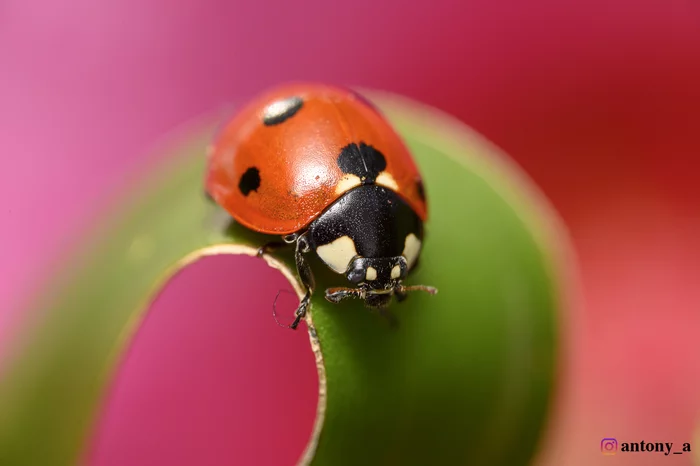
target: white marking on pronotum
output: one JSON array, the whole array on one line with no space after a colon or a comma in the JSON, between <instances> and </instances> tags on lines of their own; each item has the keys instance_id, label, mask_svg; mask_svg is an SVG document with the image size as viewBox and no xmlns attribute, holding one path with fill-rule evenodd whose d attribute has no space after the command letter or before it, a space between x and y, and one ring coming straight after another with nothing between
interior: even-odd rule
<instances>
[{"instance_id":1,"label":"white marking on pronotum","mask_svg":"<svg viewBox=\"0 0 700 466\"><path fill-rule=\"evenodd\" d=\"M349 236L343 236L330 243L317 247L316 251L319 257L334 271L341 274L346 271L351 261L357 254L354 242Z\"/></svg>"},{"instance_id":2,"label":"white marking on pronotum","mask_svg":"<svg viewBox=\"0 0 700 466\"><path fill-rule=\"evenodd\" d=\"M400 277L401 271L400 265L396 265L392 268L391 273L391 277L392 279L396 279Z\"/></svg>"},{"instance_id":3,"label":"white marking on pronotum","mask_svg":"<svg viewBox=\"0 0 700 466\"><path fill-rule=\"evenodd\" d=\"M376 184L386 187L395 191L398 191L398 185L396 181L390 173L383 171L379 175L376 179Z\"/></svg>"},{"instance_id":4,"label":"white marking on pronotum","mask_svg":"<svg viewBox=\"0 0 700 466\"><path fill-rule=\"evenodd\" d=\"M405 238L405 246L403 252L403 256L406 258L408 269L412 267L419 255L421 247L421 242L412 232Z\"/></svg>"},{"instance_id":5,"label":"white marking on pronotum","mask_svg":"<svg viewBox=\"0 0 700 466\"><path fill-rule=\"evenodd\" d=\"M377 277L377 273L376 269L370 266L370 267L367 268L366 273L366 280L371 281L375 280Z\"/></svg>"},{"instance_id":6,"label":"white marking on pronotum","mask_svg":"<svg viewBox=\"0 0 700 466\"><path fill-rule=\"evenodd\" d=\"M348 191L353 188L361 185L362 181L357 175L351 174L346 174L341 178L336 187L336 194L342 194Z\"/></svg>"}]
</instances>

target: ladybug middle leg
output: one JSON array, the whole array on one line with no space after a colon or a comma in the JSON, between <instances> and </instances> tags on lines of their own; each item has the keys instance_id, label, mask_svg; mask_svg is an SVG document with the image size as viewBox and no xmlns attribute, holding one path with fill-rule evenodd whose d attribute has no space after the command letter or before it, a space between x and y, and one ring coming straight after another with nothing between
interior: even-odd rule
<instances>
[{"instance_id":1,"label":"ladybug middle leg","mask_svg":"<svg viewBox=\"0 0 700 466\"><path fill-rule=\"evenodd\" d=\"M309 265L304 258L304 254L308 253L311 249L306 238L305 234L296 237L295 260L298 274L306 291L305 295L302 299L295 313L295 319L290 326L291 329L296 329L301 319L305 316L310 304L310 300L315 284L313 274Z\"/></svg>"},{"instance_id":2,"label":"ladybug middle leg","mask_svg":"<svg viewBox=\"0 0 700 466\"><path fill-rule=\"evenodd\" d=\"M282 241L273 241L269 242L258 248L256 255L257 257L261 257L265 254L267 254L276 250L295 243L298 238L298 234L291 234L282 237Z\"/></svg>"},{"instance_id":3,"label":"ladybug middle leg","mask_svg":"<svg viewBox=\"0 0 700 466\"><path fill-rule=\"evenodd\" d=\"M258 258L264 256L262 255L267 254L283 247L288 246L287 242L279 241L271 241L258 248L256 254Z\"/></svg>"}]
</instances>

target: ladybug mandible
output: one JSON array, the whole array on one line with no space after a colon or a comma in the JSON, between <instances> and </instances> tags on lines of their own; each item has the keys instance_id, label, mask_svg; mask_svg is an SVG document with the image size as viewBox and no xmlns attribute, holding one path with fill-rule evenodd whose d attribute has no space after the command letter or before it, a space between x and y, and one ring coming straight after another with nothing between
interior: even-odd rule
<instances>
[{"instance_id":1,"label":"ladybug mandible","mask_svg":"<svg viewBox=\"0 0 700 466\"><path fill-rule=\"evenodd\" d=\"M346 89L316 84L297 84L279 87L255 99L226 125L210 150L206 175L206 190L209 196L242 225L257 232L281 236L283 241L273 241L258 249L258 256L283 245L294 246L297 271L306 290L289 328L295 329L307 310L314 287L313 274L304 256L313 250L331 270L346 277L353 286L326 289L325 298L334 303L350 297L363 299L367 307L384 309L395 295L400 302L408 291L420 290L435 294L435 288L421 285L406 286L401 283L415 266L420 254L427 211L424 188L416 165L402 140L375 107L355 92Z\"/></svg>"}]
</instances>

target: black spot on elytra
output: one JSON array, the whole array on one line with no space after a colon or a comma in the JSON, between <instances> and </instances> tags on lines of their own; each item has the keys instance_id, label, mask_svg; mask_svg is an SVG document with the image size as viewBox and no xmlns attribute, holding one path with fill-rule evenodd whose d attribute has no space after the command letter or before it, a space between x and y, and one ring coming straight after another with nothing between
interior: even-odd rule
<instances>
[{"instance_id":1,"label":"black spot on elytra","mask_svg":"<svg viewBox=\"0 0 700 466\"><path fill-rule=\"evenodd\" d=\"M248 196L251 191L257 191L260 185L261 180L260 176L259 171L256 167L250 167L241 177L239 184L239 188L244 196Z\"/></svg>"},{"instance_id":2,"label":"black spot on elytra","mask_svg":"<svg viewBox=\"0 0 700 466\"><path fill-rule=\"evenodd\" d=\"M282 123L296 114L300 110L303 105L303 100L299 97L294 96L273 102L265 108L262 119L265 126L272 126Z\"/></svg>"},{"instance_id":3,"label":"black spot on elytra","mask_svg":"<svg viewBox=\"0 0 700 466\"><path fill-rule=\"evenodd\" d=\"M426 201L426 197L424 187L422 180L419 179L416 183L416 186L417 192L422 201L424 202Z\"/></svg>"},{"instance_id":4,"label":"black spot on elytra","mask_svg":"<svg viewBox=\"0 0 700 466\"><path fill-rule=\"evenodd\" d=\"M382 153L370 145L361 142L358 144L352 143L344 147L338 157L337 162L339 167L344 174L353 174L361 178L364 177L363 184L370 184L374 182L379 173L386 169L386 160Z\"/></svg>"}]
</instances>

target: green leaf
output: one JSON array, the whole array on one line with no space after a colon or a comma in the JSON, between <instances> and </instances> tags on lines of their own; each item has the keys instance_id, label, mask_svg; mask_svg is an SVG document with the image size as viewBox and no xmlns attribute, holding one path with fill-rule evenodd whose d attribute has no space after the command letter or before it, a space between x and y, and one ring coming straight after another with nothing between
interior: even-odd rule
<instances>
[{"instance_id":1,"label":"green leaf","mask_svg":"<svg viewBox=\"0 0 700 466\"><path fill-rule=\"evenodd\" d=\"M316 427L303 461L317 465L399 464L403 465L454 464L525 465L531 460L543 429L554 392L563 284L562 243L554 216L539 195L501 153L453 119L434 110L394 96L370 93L407 141L425 177L430 213L421 265L407 283L435 285L440 291L435 297L417 293L393 309L400 321L399 329L391 329L356 302L331 305L317 292L307 324L319 367L320 397ZM229 223L226 216L203 196L204 149L210 140L211 127L194 131L164 166L159 166L130 201L113 211L108 226L93 234L73 272L56 282L37 305L41 323L33 326L0 385L0 464L25 465L73 464L79 457L114 369L155 294L178 269L206 254L250 253L266 239ZM319 289L340 284L315 261ZM290 256L267 260L294 281Z\"/></svg>"}]
</instances>

